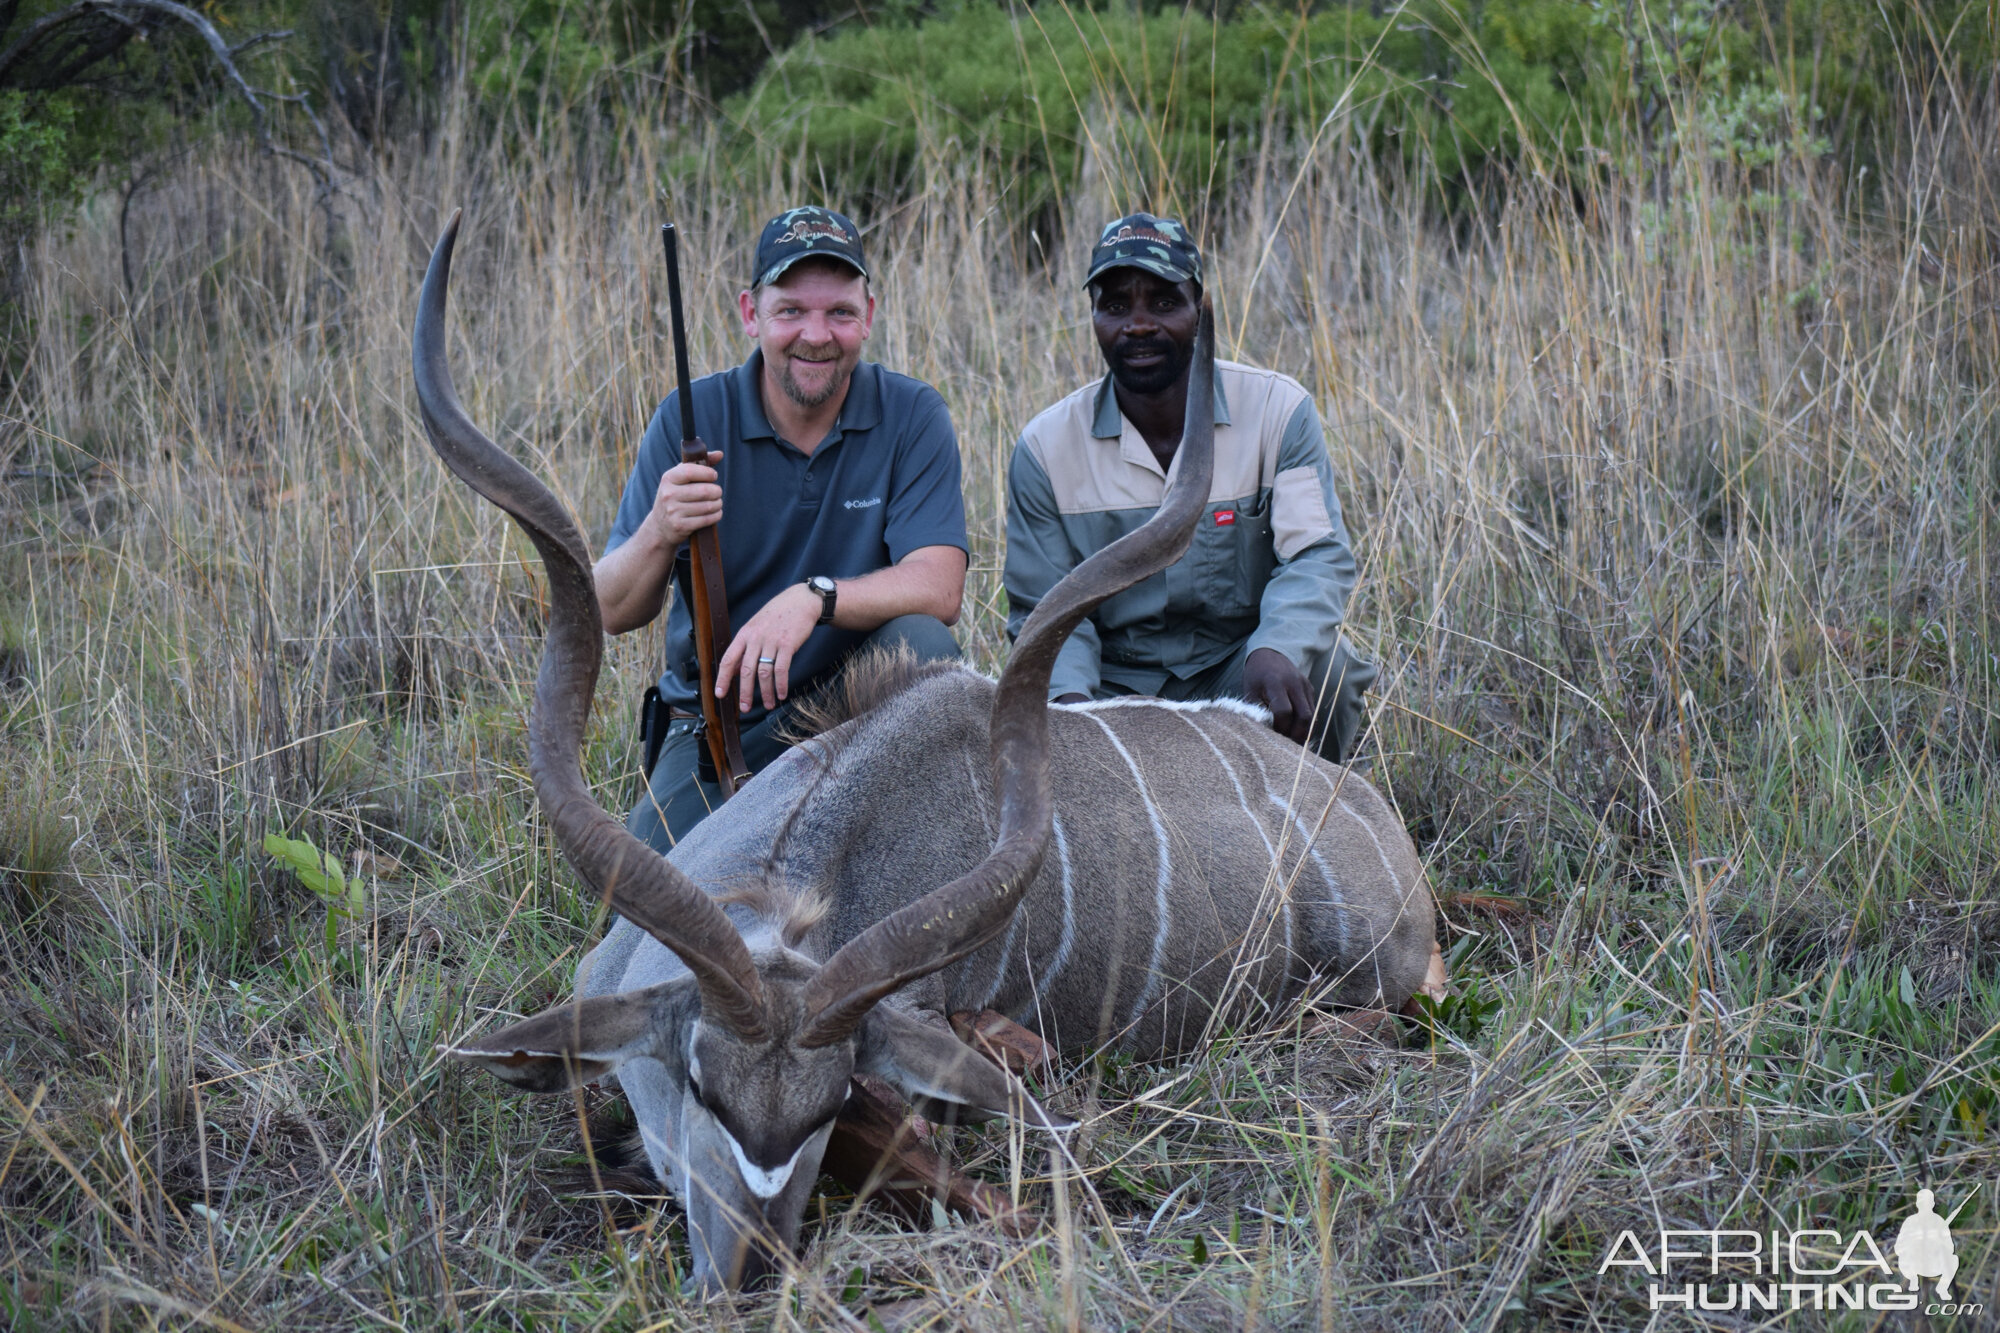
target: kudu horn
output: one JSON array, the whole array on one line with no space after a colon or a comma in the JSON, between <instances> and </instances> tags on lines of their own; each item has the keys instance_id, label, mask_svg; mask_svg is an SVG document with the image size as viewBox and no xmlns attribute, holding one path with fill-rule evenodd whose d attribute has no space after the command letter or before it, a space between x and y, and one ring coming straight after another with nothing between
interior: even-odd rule
<instances>
[{"instance_id":1,"label":"kudu horn","mask_svg":"<svg viewBox=\"0 0 2000 1333\"><path fill-rule=\"evenodd\" d=\"M763 988L742 937L719 907L672 864L634 837L599 805L580 775L580 744L602 661L603 631L587 550L571 518L548 490L471 422L455 394L447 361L444 323L452 256L461 215L456 210L434 247L421 291L413 345L413 368L424 425L432 447L457 478L510 515L538 548L550 581L550 616L529 724L530 767L539 801L570 864L594 892L680 957L698 981L703 1013L748 1040L759 1040L767 1025Z\"/></svg>"}]
</instances>

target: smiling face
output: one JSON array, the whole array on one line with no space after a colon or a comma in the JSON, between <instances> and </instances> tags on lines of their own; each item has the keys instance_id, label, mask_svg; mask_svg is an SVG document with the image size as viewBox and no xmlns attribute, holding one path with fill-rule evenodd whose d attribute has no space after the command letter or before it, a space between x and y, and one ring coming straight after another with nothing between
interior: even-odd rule
<instances>
[{"instance_id":1,"label":"smiling face","mask_svg":"<svg viewBox=\"0 0 2000 1333\"><path fill-rule=\"evenodd\" d=\"M1115 381L1128 393L1153 396L1174 388L1183 381L1189 365L1200 314L1200 294L1191 282L1173 282L1135 266L1107 269L1093 285L1092 326Z\"/></svg>"},{"instance_id":2,"label":"smiling face","mask_svg":"<svg viewBox=\"0 0 2000 1333\"><path fill-rule=\"evenodd\" d=\"M806 259L795 264L769 285L740 294L739 302L745 333L756 340L764 355L766 391L776 391L799 408L809 410L824 406L844 392L872 326L874 303L866 278L841 261Z\"/></svg>"}]
</instances>

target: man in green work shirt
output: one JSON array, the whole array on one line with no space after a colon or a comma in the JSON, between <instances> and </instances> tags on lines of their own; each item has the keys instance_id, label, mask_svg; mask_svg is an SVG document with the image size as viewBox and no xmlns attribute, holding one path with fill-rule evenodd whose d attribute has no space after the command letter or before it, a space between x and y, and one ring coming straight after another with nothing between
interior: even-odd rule
<instances>
[{"instance_id":1,"label":"man in green work shirt","mask_svg":"<svg viewBox=\"0 0 2000 1333\"><path fill-rule=\"evenodd\" d=\"M1363 695L1378 672L1349 651L1340 632L1357 569L1341 519L1322 426L1311 398L1295 380L1274 371L1218 361L1215 394L1215 474L1210 500L1187 555L1173 566L1105 602L1066 641L1052 675L1050 697L1061 704L1144 694L1182 701L1235 696L1268 709L1273 729L1339 763L1349 756L1363 724ZM1104 228L1087 274L1094 327L1110 373L1039 414L1023 431L1011 461L1004 583L1009 599L1009 631L1016 634L1039 599L1071 568L1152 517L1183 432L1188 374L1201 300L1201 255L1181 223L1137 212Z\"/></svg>"}]
</instances>

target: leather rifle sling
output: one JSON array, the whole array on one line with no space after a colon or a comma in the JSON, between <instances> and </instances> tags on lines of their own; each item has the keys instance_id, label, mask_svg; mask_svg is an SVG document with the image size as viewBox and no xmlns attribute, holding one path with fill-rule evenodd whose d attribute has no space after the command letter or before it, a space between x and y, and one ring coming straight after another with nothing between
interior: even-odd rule
<instances>
[{"instance_id":1,"label":"leather rifle sling","mask_svg":"<svg viewBox=\"0 0 2000 1333\"><path fill-rule=\"evenodd\" d=\"M715 694L715 672L719 655L732 640L717 529L713 524L696 532L689 538L691 617L694 632L705 739L725 801L750 774L742 755L737 714L733 707L724 707ZM676 230L671 222L661 228L668 275L670 312L682 424L682 462L707 464L707 445L696 436L691 379L678 266Z\"/></svg>"}]
</instances>

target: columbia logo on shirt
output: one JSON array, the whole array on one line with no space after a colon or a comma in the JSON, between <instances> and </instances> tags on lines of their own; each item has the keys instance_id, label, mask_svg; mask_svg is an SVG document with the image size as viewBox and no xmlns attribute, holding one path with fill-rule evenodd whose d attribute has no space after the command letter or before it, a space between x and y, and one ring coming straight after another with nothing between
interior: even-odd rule
<instances>
[{"instance_id":1,"label":"columbia logo on shirt","mask_svg":"<svg viewBox=\"0 0 2000 1333\"><path fill-rule=\"evenodd\" d=\"M882 497L873 497L865 499L854 499L843 502L844 508L851 510L867 508L877 506L882 503Z\"/></svg>"}]
</instances>

